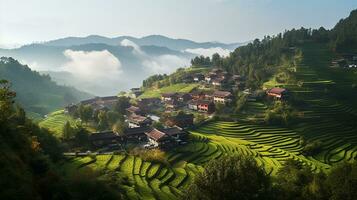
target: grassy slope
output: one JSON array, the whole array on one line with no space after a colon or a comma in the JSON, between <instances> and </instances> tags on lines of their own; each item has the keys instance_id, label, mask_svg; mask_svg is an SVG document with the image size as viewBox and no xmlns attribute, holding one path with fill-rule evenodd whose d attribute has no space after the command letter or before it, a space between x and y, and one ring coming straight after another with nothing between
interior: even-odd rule
<instances>
[{"instance_id":1,"label":"grassy slope","mask_svg":"<svg viewBox=\"0 0 357 200\"><path fill-rule=\"evenodd\" d=\"M194 89L194 88L198 86L198 84L187 84L181 83L179 84L175 84L170 86L159 88L161 89L149 89L144 92L140 97L141 98L159 97L162 93L175 92L189 92Z\"/></svg>"}]
</instances>

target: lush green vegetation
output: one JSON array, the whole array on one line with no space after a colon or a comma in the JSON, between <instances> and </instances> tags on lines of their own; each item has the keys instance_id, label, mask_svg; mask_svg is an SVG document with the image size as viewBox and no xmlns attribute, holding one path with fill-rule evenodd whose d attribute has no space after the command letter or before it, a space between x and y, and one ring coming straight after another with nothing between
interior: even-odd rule
<instances>
[{"instance_id":1,"label":"lush green vegetation","mask_svg":"<svg viewBox=\"0 0 357 200\"><path fill-rule=\"evenodd\" d=\"M70 87L62 86L57 85L48 75L41 75L37 72L30 69L27 65L23 65L14 59L10 58L2 57L0 60L0 79L5 79L11 82L13 88L17 93L16 99L26 110L43 115L60 108L70 103L74 103L86 98L90 97L90 95L86 93L82 92Z\"/></svg>"},{"instance_id":2,"label":"lush green vegetation","mask_svg":"<svg viewBox=\"0 0 357 200\"><path fill-rule=\"evenodd\" d=\"M192 84L178 83L180 84L175 84L168 86L156 89L152 88L146 90L140 97L141 98L143 98L160 97L162 93L177 92L189 92L191 91L199 85L197 84Z\"/></svg>"},{"instance_id":3,"label":"lush green vegetation","mask_svg":"<svg viewBox=\"0 0 357 200\"><path fill-rule=\"evenodd\" d=\"M45 129L40 128L27 118L24 110L20 107L13 105L16 93L11 91L9 82L2 80L0 83L0 144L1 151L0 158L0 177L1 175L0 184L1 190L0 195L0 199L27 199L92 199L122 199L120 184L112 183L108 185L109 177L103 177L99 180L96 174L91 171L87 171L73 174L69 174L67 170L60 170L59 166L64 162L62 144ZM118 177L116 183L120 183L122 179Z\"/></svg>"}]
</instances>

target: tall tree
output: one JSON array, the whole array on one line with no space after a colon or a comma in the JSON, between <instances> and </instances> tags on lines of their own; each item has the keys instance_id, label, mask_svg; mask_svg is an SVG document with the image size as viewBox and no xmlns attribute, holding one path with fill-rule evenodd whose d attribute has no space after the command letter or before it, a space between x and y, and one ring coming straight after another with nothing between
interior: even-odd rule
<instances>
[{"instance_id":1,"label":"tall tree","mask_svg":"<svg viewBox=\"0 0 357 200\"><path fill-rule=\"evenodd\" d=\"M241 155L235 156L223 156L219 159L210 161L205 167L203 172L197 174L193 182L189 187L186 193L185 199L196 200L232 200L241 199L245 200L256 199L269 199L269 194L271 183L269 177L262 168L258 166L254 158Z\"/></svg>"}]
</instances>

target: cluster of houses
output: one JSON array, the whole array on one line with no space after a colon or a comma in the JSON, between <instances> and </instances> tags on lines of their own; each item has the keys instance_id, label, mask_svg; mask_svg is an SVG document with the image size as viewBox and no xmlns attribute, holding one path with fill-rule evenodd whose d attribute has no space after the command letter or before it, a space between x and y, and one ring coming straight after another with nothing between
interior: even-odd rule
<instances>
[{"instance_id":1,"label":"cluster of houses","mask_svg":"<svg viewBox=\"0 0 357 200\"><path fill-rule=\"evenodd\" d=\"M76 111L78 109L79 105L88 105L92 107L93 111L101 111L99 110L107 111L113 109L113 108L115 104L118 100L118 97L116 96L108 96L104 97L96 97L89 99L81 101L80 102L79 104L71 104L65 107L65 112L68 113L72 113Z\"/></svg>"},{"instance_id":2,"label":"cluster of houses","mask_svg":"<svg viewBox=\"0 0 357 200\"><path fill-rule=\"evenodd\" d=\"M89 140L93 146L97 148L108 147L119 147L123 144L129 142L134 142L140 144L144 144L143 146L146 148L160 148L165 149L176 146L176 145L185 143L188 135L188 132L181 128L177 126L164 128L160 129L149 126L141 126L143 127L128 128L122 133L116 133L112 131L109 131L93 133L89 136Z\"/></svg>"},{"instance_id":3,"label":"cluster of houses","mask_svg":"<svg viewBox=\"0 0 357 200\"><path fill-rule=\"evenodd\" d=\"M230 104L233 100L233 96L230 91L234 91L234 88L242 88L245 79L238 75L232 75L220 69L212 69L209 73L204 75L199 73L195 74L190 77L193 81L205 84L210 84L216 89L206 90L195 90L185 93L171 92L173 93L163 93L160 98L146 98L142 99L138 98L142 93L141 88L131 88L131 96L137 100L135 104L126 109L126 121L128 126L123 132L119 133L109 131L94 133L88 137L93 146L98 148L105 147L112 147L119 146L124 143L131 142L135 142L143 145L148 148L169 148L174 145L186 143L188 133L184 129L193 126L194 115L188 113L197 112L211 114L215 112L215 104ZM115 95L108 97L99 97L79 102L83 105L91 105L94 110L111 110L118 99ZM288 95L288 91L283 88L271 88L266 91L266 95L275 99L280 100L286 99ZM164 128L153 128L153 123L160 120L160 117L153 115L153 111L162 110L171 115L165 117ZM76 108L77 105L71 105L66 108L70 113L70 110ZM227 87L221 87L229 85L229 91L222 89ZM173 111L179 111L177 115L172 115Z\"/></svg>"}]
</instances>

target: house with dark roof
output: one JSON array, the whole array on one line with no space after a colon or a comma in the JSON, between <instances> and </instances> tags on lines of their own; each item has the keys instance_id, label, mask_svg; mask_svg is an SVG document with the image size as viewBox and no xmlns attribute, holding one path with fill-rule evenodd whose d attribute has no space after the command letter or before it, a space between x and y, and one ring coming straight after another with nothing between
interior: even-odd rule
<instances>
[{"instance_id":1,"label":"house with dark roof","mask_svg":"<svg viewBox=\"0 0 357 200\"><path fill-rule=\"evenodd\" d=\"M153 129L149 126L141 126L143 127L127 128L125 129L123 135L127 141L133 141L138 142L147 141L147 137L145 133L148 132L149 132Z\"/></svg>"},{"instance_id":2,"label":"house with dark roof","mask_svg":"<svg viewBox=\"0 0 357 200\"><path fill-rule=\"evenodd\" d=\"M214 92L212 96L213 96L213 101L216 103L220 103L224 104L228 103L232 101L232 97L233 97L231 93L232 92L224 91L218 91L218 90Z\"/></svg>"},{"instance_id":3,"label":"house with dark roof","mask_svg":"<svg viewBox=\"0 0 357 200\"><path fill-rule=\"evenodd\" d=\"M162 94L161 95L161 99L163 102L170 101L175 100L173 99L177 100L178 93L164 93Z\"/></svg>"},{"instance_id":4,"label":"house with dark roof","mask_svg":"<svg viewBox=\"0 0 357 200\"><path fill-rule=\"evenodd\" d=\"M168 101L166 101L165 104L166 109L175 109L179 107L179 105L180 105L178 100L174 99Z\"/></svg>"},{"instance_id":5,"label":"house with dark roof","mask_svg":"<svg viewBox=\"0 0 357 200\"><path fill-rule=\"evenodd\" d=\"M153 145L154 147L165 148L172 146L181 141L187 139L188 133L181 128L176 126L175 127L160 129L153 128L153 129L145 133L146 134L148 138L149 144Z\"/></svg>"},{"instance_id":6,"label":"house with dark roof","mask_svg":"<svg viewBox=\"0 0 357 200\"><path fill-rule=\"evenodd\" d=\"M155 128L147 132L144 133L147 135L147 136L149 143L155 147L166 147L164 146L172 144L172 138L170 136L163 132Z\"/></svg>"},{"instance_id":7,"label":"house with dark roof","mask_svg":"<svg viewBox=\"0 0 357 200\"><path fill-rule=\"evenodd\" d=\"M199 73L198 73L193 76L193 80L196 82L199 82L205 79L205 76L203 74Z\"/></svg>"},{"instance_id":8,"label":"house with dark roof","mask_svg":"<svg viewBox=\"0 0 357 200\"><path fill-rule=\"evenodd\" d=\"M183 113L180 112L180 113L174 116L172 116L168 117L165 123L166 125L170 127L177 126L183 128L189 127L193 126L194 115L193 114L189 114Z\"/></svg>"},{"instance_id":9,"label":"house with dark roof","mask_svg":"<svg viewBox=\"0 0 357 200\"><path fill-rule=\"evenodd\" d=\"M178 101L182 102L186 102L192 99L191 95L187 93L178 93L177 98L178 96Z\"/></svg>"},{"instance_id":10,"label":"house with dark roof","mask_svg":"<svg viewBox=\"0 0 357 200\"><path fill-rule=\"evenodd\" d=\"M133 128L138 127L148 126L151 125L152 122L151 119L140 115L132 114L127 118L129 119L127 119L129 126L129 127Z\"/></svg>"},{"instance_id":11,"label":"house with dark roof","mask_svg":"<svg viewBox=\"0 0 357 200\"><path fill-rule=\"evenodd\" d=\"M209 100L205 100L200 99L196 100L193 100L189 101L187 105L189 109L202 112L213 113L215 110L215 106L213 102Z\"/></svg>"},{"instance_id":12,"label":"house with dark roof","mask_svg":"<svg viewBox=\"0 0 357 200\"><path fill-rule=\"evenodd\" d=\"M266 92L269 97L272 97L276 99L284 99L286 98L288 93L287 89L283 88L271 88L273 89L268 89Z\"/></svg>"},{"instance_id":13,"label":"house with dark roof","mask_svg":"<svg viewBox=\"0 0 357 200\"><path fill-rule=\"evenodd\" d=\"M115 144L119 143L122 139L119 135L116 134L111 131L106 131L102 132L99 132L93 133L90 135L89 136L89 140L91 144L95 147L103 147L108 145Z\"/></svg>"},{"instance_id":14,"label":"house with dark roof","mask_svg":"<svg viewBox=\"0 0 357 200\"><path fill-rule=\"evenodd\" d=\"M134 106L131 106L125 110L127 111L129 115L134 114L139 115L143 114L142 110L138 107Z\"/></svg>"}]
</instances>

